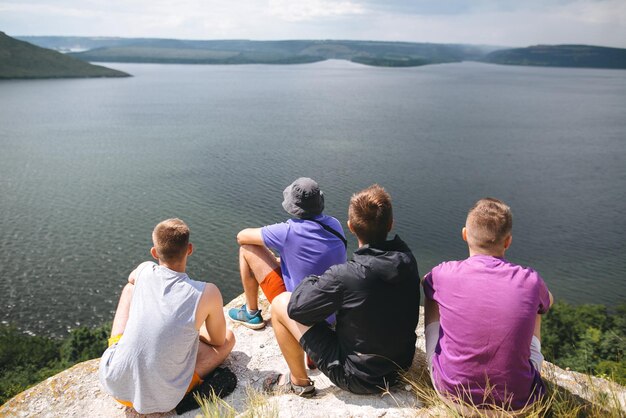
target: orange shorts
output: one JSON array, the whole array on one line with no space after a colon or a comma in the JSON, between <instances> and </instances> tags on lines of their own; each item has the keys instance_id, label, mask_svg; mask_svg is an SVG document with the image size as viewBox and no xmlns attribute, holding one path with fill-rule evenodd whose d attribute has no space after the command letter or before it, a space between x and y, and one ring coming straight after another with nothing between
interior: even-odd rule
<instances>
[{"instance_id":1,"label":"orange shorts","mask_svg":"<svg viewBox=\"0 0 626 418\"><path fill-rule=\"evenodd\" d=\"M194 371L193 376L192 374L192 379L186 391L187 394L192 391L196 386L200 385L203 381L198 374ZM119 334L109 338L109 346L118 343L123 334ZM116 401L125 406L132 408L133 406L132 402L116 399Z\"/></svg>"},{"instance_id":2,"label":"orange shorts","mask_svg":"<svg viewBox=\"0 0 626 418\"><path fill-rule=\"evenodd\" d=\"M186 393L188 393L192 391L196 386L200 385L203 381L198 374L194 371L191 382L190 382L189 386L186 391ZM125 406L130 407L128 408L133 408L133 404L131 402L122 400L116 399L116 401Z\"/></svg>"},{"instance_id":3,"label":"orange shorts","mask_svg":"<svg viewBox=\"0 0 626 418\"><path fill-rule=\"evenodd\" d=\"M282 293L286 291L286 288L283 279L282 279L280 267L278 267L267 275L260 284L261 289L270 303L272 302L275 297Z\"/></svg>"}]
</instances>

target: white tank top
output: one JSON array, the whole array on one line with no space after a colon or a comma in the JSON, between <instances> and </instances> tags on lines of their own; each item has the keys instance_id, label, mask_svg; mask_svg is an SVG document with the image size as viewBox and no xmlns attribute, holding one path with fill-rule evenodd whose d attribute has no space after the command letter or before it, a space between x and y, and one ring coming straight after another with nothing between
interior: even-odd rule
<instances>
[{"instance_id":1,"label":"white tank top","mask_svg":"<svg viewBox=\"0 0 626 418\"><path fill-rule=\"evenodd\" d=\"M198 332L195 327L195 312L206 283L191 280L185 273L176 272L152 262L147 262L140 265L138 269L128 322L120 342L106 350L102 357L100 365L100 380L105 389L117 399L132 402L135 409L140 413L166 412L174 408L183 397L190 383L194 371L198 347Z\"/></svg>"}]
</instances>

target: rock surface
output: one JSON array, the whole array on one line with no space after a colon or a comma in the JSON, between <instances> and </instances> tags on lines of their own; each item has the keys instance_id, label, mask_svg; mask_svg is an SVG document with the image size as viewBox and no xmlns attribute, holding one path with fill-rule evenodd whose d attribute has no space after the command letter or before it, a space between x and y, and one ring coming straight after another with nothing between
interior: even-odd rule
<instances>
[{"instance_id":1,"label":"rock surface","mask_svg":"<svg viewBox=\"0 0 626 418\"><path fill-rule=\"evenodd\" d=\"M104 392L99 383L97 374L99 359L94 359L77 365L50 378L13 398L0 408L0 416L15 417L124 417L131 418L141 416L133 410L120 405ZM314 371L310 373L318 392L312 399L303 399L291 394L268 397L264 407L265 411L274 411L266 415L278 415L282 417L353 417L390 417L441 416L446 414L442 411L424 408L410 387L401 385L392 388L385 395L355 395L336 388L320 371ZM275 371L283 372L287 369L269 324L264 330L254 331L237 324L232 326L238 342L225 364L237 375L239 382L236 391L225 399L239 414L249 409L250 388L259 393L264 377ZM626 412L626 389L608 382L582 374L563 370L546 362L544 373L549 380L579 396L592 401L594 394L589 389L592 383L595 388L613 389ZM419 320L417 350L412 372L417 373L423 370L424 352L423 318ZM225 309L242 304L243 300L241 296L228 304ZM148 415L154 418L177 416L172 412ZM186 413L182 417L194 417L201 412L197 410ZM262 302L265 319L269 319L267 305Z\"/></svg>"}]
</instances>

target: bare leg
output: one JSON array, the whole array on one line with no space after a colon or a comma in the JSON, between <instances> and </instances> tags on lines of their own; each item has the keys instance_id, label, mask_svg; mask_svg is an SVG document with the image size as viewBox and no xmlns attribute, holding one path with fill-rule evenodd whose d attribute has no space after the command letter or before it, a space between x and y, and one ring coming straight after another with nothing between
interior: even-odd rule
<instances>
[{"instance_id":1,"label":"bare leg","mask_svg":"<svg viewBox=\"0 0 626 418\"><path fill-rule=\"evenodd\" d=\"M274 255L269 249L263 246L246 244L240 247L239 258L239 262L241 279L246 299L246 305L249 310L254 310L258 309L258 293L259 283L272 271L280 266Z\"/></svg>"},{"instance_id":2,"label":"bare leg","mask_svg":"<svg viewBox=\"0 0 626 418\"><path fill-rule=\"evenodd\" d=\"M226 339L223 345L217 346L210 345L205 343L202 338L200 339L196 361L195 371L202 379L206 376L222 363L231 352L235 344L235 337L231 330L227 328L226 333Z\"/></svg>"},{"instance_id":3,"label":"bare leg","mask_svg":"<svg viewBox=\"0 0 626 418\"><path fill-rule=\"evenodd\" d=\"M291 294L290 292L285 292L275 297L272 303L272 324L278 344L290 370L292 383L298 385L306 385L309 381L304 362L303 350L299 343L300 338L310 327L301 324L288 317L287 308Z\"/></svg>"},{"instance_id":4,"label":"bare leg","mask_svg":"<svg viewBox=\"0 0 626 418\"><path fill-rule=\"evenodd\" d=\"M114 336L123 334L129 317L129 312L132 299L134 291L134 284L128 283L123 289L120 298L116 311L114 318L111 332L111 336Z\"/></svg>"}]
</instances>

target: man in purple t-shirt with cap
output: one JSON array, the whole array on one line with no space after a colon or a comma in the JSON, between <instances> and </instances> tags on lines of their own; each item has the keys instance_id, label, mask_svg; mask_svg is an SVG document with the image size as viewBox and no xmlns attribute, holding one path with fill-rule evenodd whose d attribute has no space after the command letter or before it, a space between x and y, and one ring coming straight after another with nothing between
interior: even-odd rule
<instances>
[{"instance_id":1,"label":"man in purple t-shirt with cap","mask_svg":"<svg viewBox=\"0 0 626 418\"><path fill-rule=\"evenodd\" d=\"M322 214L324 207L324 195L315 181L309 178L303 177L297 179L284 190L282 207L294 218L284 222L258 228L246 228L238 233L237 240L240 246L239 262L241 278L247 303L241 307L230 309L228 313L231 320L253 329L262 329L265 325L258 304L258 292L259 286L270 303L277 295L287 291L293 291L303 278L310 275L320 275L333 265L345 263L347 243L340 222L333 217ZM280 257L278 260L272 251L279 252Z\"/></svg>"},{"instance_id":2,"label":"man in purple t-shirt with cap","mask_svg":"<svg viewBox=\"0 0 626 418\"><path fill-rule=\"evenodd\" d=\"M468 244L470 257L464 260L445 262L437 266L424 277L426 353L434 386L442 396L455 402L463 412L464 403L480 408L498 407L508 410L519 410L537 400L545 391L540 375L543 358L540 349L540 314L546 313L554 300L537 271L508 262L503 256L511 244L512 217L510 207L497 199L485 198L478 201L469 212L461 235Z\"/></svg>"}]
</instances>

